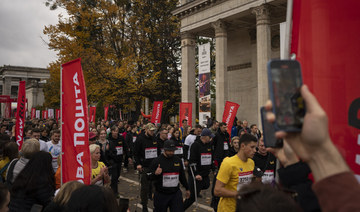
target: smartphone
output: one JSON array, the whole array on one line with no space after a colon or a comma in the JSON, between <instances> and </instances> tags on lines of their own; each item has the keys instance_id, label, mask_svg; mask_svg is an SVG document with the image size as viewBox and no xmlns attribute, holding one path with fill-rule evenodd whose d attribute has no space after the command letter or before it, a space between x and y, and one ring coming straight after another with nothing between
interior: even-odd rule
<instances>
[{"instance_id":1,"label":"smartphone","mask_svg":"<svg viewBox=\"0 0 360 212\"><path fill-rule=\"evenodd\" d=\"M281 148L283 145L283 139L277 139L275 136L275 129L274 124L269 122L266 117L266 111L264 107L261 107L260 109L261 119L263 130L263 136L265 148L266 147Z\"/></svg>"},{"instance_id":2,"label":"smartphone","mask_svg":"<svg viewBox=\"0 0 360 212\"><path fill-rule=\"evenodd\" d=\"M300 93L300 89L303 83L302 78L300 63L295 60L272 60L268 62L268 73L269 87L270 97L273 104L273 111L276 117L275 126L276 130L283 130L289 132L297 132L301 131L306 110L304 101Z\"/></svg>"}]
</instances>

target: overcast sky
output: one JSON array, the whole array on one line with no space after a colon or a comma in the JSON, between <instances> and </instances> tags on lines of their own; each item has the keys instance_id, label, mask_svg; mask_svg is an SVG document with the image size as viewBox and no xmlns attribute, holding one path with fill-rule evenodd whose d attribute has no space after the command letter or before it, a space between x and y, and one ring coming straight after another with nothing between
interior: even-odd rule
<instances>
[{"instance_id":1,"label":"overcast sky","mask_svg":"<svg viewBox=\"0 0 360 212\"><path fill-rule=\"evenodd\" d=\"M35 67L46 68L50 62L56 60L56 52L49 50L46 44L42 39L42 38L47 41L47 37L43 33L44 26L52 24L53 26L57 23L60 10L51 11L48 7L45 6L45 0L0 0L0 66L6 65Z\"/></svg>"}]
</instances>

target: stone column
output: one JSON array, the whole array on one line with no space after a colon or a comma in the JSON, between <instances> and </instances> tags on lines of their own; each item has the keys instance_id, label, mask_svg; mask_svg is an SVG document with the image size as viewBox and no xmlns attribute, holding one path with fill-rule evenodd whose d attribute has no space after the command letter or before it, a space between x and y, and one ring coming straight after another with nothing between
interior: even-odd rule
<instances>
[{"instance_id":1,"label":"stone column","mask_svg":"<svg viewBox=\"0 0 360 212\"><path fill-rule=\"evenodd\" d=\"M195 105L196 107L195 84L195 36L188 32L186 32L181 34L181 71L181 102L187 102L192 103L192 125L195 125L196 112Z\"/></svg>"},{"instance_id":2,"label":"stone column","mask_svg":"<svg viewBox=\"0 0 360 212\"><path fill-rule=\"evenodd\" d=\"M11 84L12 78L10 77L5 77L3 80L3 88L2 95L7 95L11 96ZM1 113L4 117L5 113L5 104L1 104Z\"/></svg>"},{"instance_id":3,"label":"stone column","mask_svg":"<svg viewBox=\"0 0 360 212\"><path fill-rule=\"evenodd\" d=\"M215 30L215 37L216 41L215 45L216 51L216 58L215 62L216 66L216 120L221 122L226 100L227 102L228 91L227 68L227 33L225 23L219 20L211 24Z\"/></svg>"},{"instance_id":4,"label":"stone column","mask_svg":"<svg viewBox=\"0 0 360 212\"><path fill-rule=\"evenodd\" d=\"M271 56L271 38L270 25L269 8L265 5L260 5L252 10L252 13L256 15L256 28L257 58L257 77L258 83L257 81L258 89L258 109L257 107L258 115L258 124L260 124L261 120L259 108L264 105L269 98L268 87L267 67L267 63Z\"/></svg>"}]
</instances>

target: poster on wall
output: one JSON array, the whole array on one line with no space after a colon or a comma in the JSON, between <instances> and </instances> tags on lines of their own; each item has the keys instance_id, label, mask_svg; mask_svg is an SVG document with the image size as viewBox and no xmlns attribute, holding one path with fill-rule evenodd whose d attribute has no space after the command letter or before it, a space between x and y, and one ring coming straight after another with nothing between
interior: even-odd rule
<instances>
[{"instance_id":1,"label":"poster on wall","mask_svg":"<svg viewBox=\"0 0 360 212\"><path fill-rule=\"evenodd\" d=\"M205 117L211 117L211 106L210 85L210 81L211 77L210 72L210 43L206 43L206 44L199 45L199 56L198 54L199 62L199 124L203 126L206 126L207 118Z\"/></svg>"}]
</instances>

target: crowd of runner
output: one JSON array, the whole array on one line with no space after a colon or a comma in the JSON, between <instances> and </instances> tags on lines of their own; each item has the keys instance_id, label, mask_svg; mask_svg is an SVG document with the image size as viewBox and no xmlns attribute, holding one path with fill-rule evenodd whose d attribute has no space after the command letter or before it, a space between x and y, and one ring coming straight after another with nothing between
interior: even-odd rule
<instances>
[{"instance_id":1,"label":"crowd of runner","mask_svg":"<svg viewBox=\"0 0 360 212\"><path fill-rule=\"evenodd\" d=\"M262 134L255 123L249 126L247 121L236 120L229 135L227 124L208 118L207 126L188 126L187 120L183 120L179 128L179 123L155 125L142 120L137 122L122 120L101 121L89 124L89 145L92 173L90 186L74 181L61 185L60 175L61 135L59 127L55 120L27 120L24 132L24 141L20 152L14 138L14 130L15 120L2 119L0 131L0 211L48 211L126 211L128 206L119 203L118 185L121 171L126 172L133 168L140 177L141 189L140 199L143 211L148 211L148 199L153 200L154 211L186 211L201 195L201 190L210 189L212 195L211 206L214 211L353 211L359 210L360 186L329 138L326 115L316 100L307 89L303 87L302 92L308 108L303 130L299 135L280 133L280 137L285 138L284 147L276 149L265 148ZM210 184L210 175L215 176ZM180 183L184 189L180 190Z\"/></svg>"}]
</instances>

